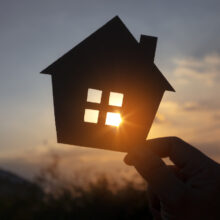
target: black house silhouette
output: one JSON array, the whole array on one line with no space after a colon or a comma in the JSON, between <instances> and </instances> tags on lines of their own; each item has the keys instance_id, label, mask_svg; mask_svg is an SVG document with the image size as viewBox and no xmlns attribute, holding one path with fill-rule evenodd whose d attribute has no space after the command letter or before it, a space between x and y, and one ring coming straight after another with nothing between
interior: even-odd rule
<instances>
[{"instance_id":1,"label":"black house silhouette","mask_svg":"<svg viewBox=\"0 0 220 220\"><path fill-rule=\"evenodd\" d=\"M158 69L154 63L154 59L157 41L156 37L141 35L139 42L135 39L117 15L102 27L95 32L60 58L45 69L40 73L51 74L52 78L55 117L58 142L68 144L106 149L120 151L126 151L145 141L148 134L163 95L166 90L171 91L175 91L169 83ZM110 124L106 122L108 116L112 116L117 118L121 116L122 120L119 126L112 126L110 117ZM115 95L119 95L116 99L121 99L120 104L113 105L110 100ZM88 113L97 119L90 121L86 115ZM98 94L94 99L94 93Z\"/></svg>"}]
</instances>

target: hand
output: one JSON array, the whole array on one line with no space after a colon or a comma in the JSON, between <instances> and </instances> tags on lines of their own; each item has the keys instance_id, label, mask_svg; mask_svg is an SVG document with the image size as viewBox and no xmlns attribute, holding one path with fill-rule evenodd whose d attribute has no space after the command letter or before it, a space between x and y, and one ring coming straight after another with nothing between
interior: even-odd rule
<instances>
[{"instance_id":1,"label":"hand","mask_svg":"<svg viewBox=\"0 0 220 220\"><path fill-rule=\"evenodd\" d=\"M149 200L153 216L157 219L182 219L187 220L194 219L220 219L220 165L189 144L176 137L166 137L146 141L146 146L140 146L127 154L124 160L126 164L133 165L137 170L148 182ZM173 166L168 166L162 161L160 157L169 157L174 164Z\"/></svg>"}]
</instances>

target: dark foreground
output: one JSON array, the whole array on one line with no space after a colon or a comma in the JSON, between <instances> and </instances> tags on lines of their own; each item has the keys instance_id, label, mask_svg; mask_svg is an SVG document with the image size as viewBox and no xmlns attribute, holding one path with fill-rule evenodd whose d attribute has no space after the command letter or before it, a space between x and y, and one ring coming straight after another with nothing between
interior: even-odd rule
<instances>
[{"instance_id":1,"label":"dark foreground","mask_svg":"<svg viewBox=\"0 0 220 220\"><path fill-rule=\"evenodd\" d=\"M112 191L106 178L102 177L98 179L95 183L88 184L87 187L77 186L73 184L67 187L47 181L47 187L54 189L46 194L42 189L42 185L45 185L45 177L39 177L37 183L32 183L17 176L11 173L0 170L0 219L12 219L21 220L30 219L152 219L151 215L148 208L146 192L147 191L139 189L129 182L115 191Z\"/></svg>"}]
</instances>

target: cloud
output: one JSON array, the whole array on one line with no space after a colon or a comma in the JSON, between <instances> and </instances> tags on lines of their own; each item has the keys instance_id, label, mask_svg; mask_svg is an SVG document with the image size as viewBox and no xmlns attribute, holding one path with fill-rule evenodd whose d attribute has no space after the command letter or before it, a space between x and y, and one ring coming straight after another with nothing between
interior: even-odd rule
<instances>
[{"instance_id":1,"label":"cloud","mask_svg":"<svg viewBox=\"0 0 220 220\"><path fill-rule=\"evenodd\" d=\"M179 82L188 83L197 81L198 83L202 83L206 85L211 86L216 83L220 81L220 54L214 53L205 56L201 58L190 57L190 58L175 59L174 62L176 66L173 72L175 77L176 77L177 82L179 79Z\"/></svg>"},{"instance_id":2,"label":"cloud","mask_svg":"<svg viewBox=\"0 0 220 220\"><path fill-rule=\"evenodd\" d=\"M185 100L178 99L177 101L166 100L161 103L158 113L159 116L162 115L162 119L166 119L160 121L158 116L155 122L152 127L148 138L154 138L168 136L177 136L191 143L210 143L214 142L220 144L219 134L220 130L220 103L213 101L212 99L208 100L199 100L198 95L196 99L189 101L190 97L185 97ZM213 144L208 144L203 147L207 147L207 151L215 152L216 147L212 150ZM220 158L219 152L216 151L216 156L213 152L211 155L216 158L218 153L218 158Z\"/></svg>"},{"instance_id":3,"label":"cloud","mask_svg":"<svg viewBox=\"0 0 220 220\"><path fill-rule=\"evenodd\" d=\"M198 110L201 106L200 107L199 103L195 102L185 102L182 106L183 109L187 111L191 111Z\"/></svg>"},{"instance_id":4,"label":"cloud","mask_svg":"<svg viewBox=\"0 0 220 220\"><path fill-rule=\"evenodd\" d=\"M218 100L214 100L210 98L209 100L205 100L191 101L186 101L181 104L181 106L182 110L187 111L209 111L211 113L220 111L220 102Z\"/></svg>"},{"instance_id":5,"label":"cloud","mask_svg":"<svg viewBox=\"0 0 220 220\"><path fill-rule=\"evenodd\" d=\"M126 166L123 161L124 153L115 152L111 151L96 149L83 147L58 144L53 141L43 141L42 145L36 146L30 150L27 149L21 150L13 155L6 155L0 157L0 166L4 169L9 170L30 179L34 179L41 171L46 169L49 167L56 168L56 172L65 180L69 182L74 181L77 183L82 182L87 183L92 180L93 180L101 175L105 175L109 178L118 183L122 183L126 179L132 181L133 175L136 174L135 170L131 167Z\"/></svg>"},{"instance_id":6,"label":"cloud","mask_svg":"<svg viewBox=\"0 0 220 220\"><path fill-rule=\"evenodd\" d=\"M167 121L164 115L159 113L158 113L155 118L154 121L154 123L163 124L161 123L166 123Z\"/></svg>"},{"instance_id":7,"label":"cloud","mask_svg":"<svg viewBox=\"0 0 220 220\"><path fill-rule=\"evenodd\" d=\"M218 113L217 113L213 115L213 119L217 121L218 122L220 122L220 112Z\"/></svg>"}]
</instances>

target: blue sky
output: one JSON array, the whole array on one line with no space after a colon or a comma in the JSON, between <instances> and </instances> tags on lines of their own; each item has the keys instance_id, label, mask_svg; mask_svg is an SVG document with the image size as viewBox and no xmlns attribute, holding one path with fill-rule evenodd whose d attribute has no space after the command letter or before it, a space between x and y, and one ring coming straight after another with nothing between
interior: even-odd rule
<instances>
[{"instance_id":1,"label":"blue sky","mask_svg":"<svg viewBox=\"0 0 220 220\"><path fill-rule=\"evenodd\" d=\"M155 137L170 135L177 135L196 145L215 159L220 161L220 140L219 136L220 128L220 102L218 97L220 93L219 85L220 81L220 1L194 0L188 1L140 1L120 0L116 1L96 0L65 1L49 0L41 1L23 0L17 1L1 0L0 7L0 101L1 105L0 116L0 143L1 155L0 164L22 173L25 169L26 165L31 163L27 158L36 155L40 157L51 150L59 152L63 150L72 152L74 157L76 151L87 157L91 156L90 161L94 158L94 151L61 145L56 145L56 139L50 76L38 74L40 71L77 44L113 17L118 14L135 37L139 39L140 34L158 36L158 42L155 62L176 90L176 93L167 93L164 98L152 129L150 136ZM101 158L118 158L118 164L122 167L121 159L123 155L101 151L95 151ZM35 164L29 167L37 167L39 161L37 158ZM18 165L15 161L22 161ZM24 158L19 160L15 158ZM108 160L111 165L111 159Z\"/></svg>"}]
</instances>

